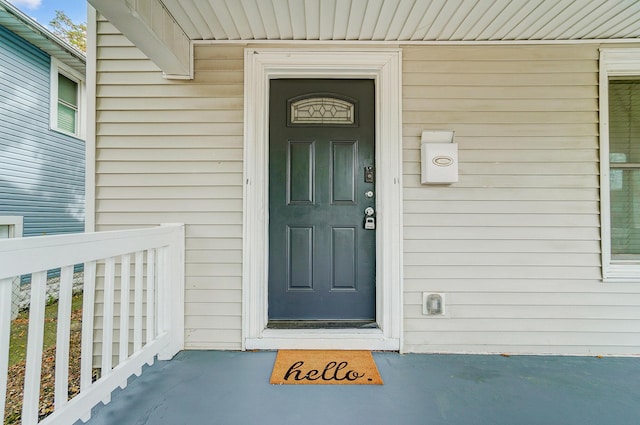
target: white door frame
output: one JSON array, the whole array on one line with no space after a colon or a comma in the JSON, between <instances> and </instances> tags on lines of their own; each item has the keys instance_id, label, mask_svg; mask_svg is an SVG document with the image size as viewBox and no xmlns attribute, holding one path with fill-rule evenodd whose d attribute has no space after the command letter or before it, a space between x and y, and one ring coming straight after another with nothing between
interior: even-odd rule
<instances>
[{"instance_id":1,"label":"white door frame","mask_svg":"<svg viewBox=\"0 0 640 425\"><path fill-rule=\"evenodd\" d=\"M244 206L243 229L243 313L242 338L243 349L269 349L292 348L401 350L402 336L402 161L401 102L401 51L397 49L379 49L365 50L318 48L314 49L280 49L252 48L245 50ZM379 329L340 329L286 330L266 329L268 317L268 190L269 80L278 78L369 78L375 80L376 114L376 209L377 213L376 248L376 319Z\"/></svg>"}]
</instances>

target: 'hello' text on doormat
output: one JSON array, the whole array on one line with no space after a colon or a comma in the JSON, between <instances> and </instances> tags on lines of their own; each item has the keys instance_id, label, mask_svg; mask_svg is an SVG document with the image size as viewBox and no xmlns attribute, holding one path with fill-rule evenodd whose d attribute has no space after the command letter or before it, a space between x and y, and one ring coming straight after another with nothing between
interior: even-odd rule
<instances>
[{"instance_id":1,"label":"'hello' text on doormat","mask_svg":"<svg viewBox=\"0 0 640 425\"><path fill-rule=\"evenodd\" d=\"M270 381L271 384L298 384L359 385L382 385L383 382L370 351L336 350L279 350L277 355Z\"/></svg>"}]
</instances>

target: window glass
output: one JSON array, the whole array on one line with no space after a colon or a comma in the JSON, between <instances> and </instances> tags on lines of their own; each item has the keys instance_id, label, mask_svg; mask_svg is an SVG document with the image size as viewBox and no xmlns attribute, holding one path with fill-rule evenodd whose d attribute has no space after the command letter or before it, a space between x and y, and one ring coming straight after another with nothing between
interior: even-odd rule
<instances>
[{"instance_id":1,"label":"window glass","mask_svg":"<svg viewBox=\"0 0 640 425\"><path fill-rule=\"evenodd\" d=\"M76 110L67 106L62 103L58 103L58 129L71 133L76 133Z\"/></svg>"},{"instance_id":2,"label":"window glass","mask_svg":"<svg viewBox=\"0 0 640 425\"><path fill-rule=\"evenodd\" d=\"M609 140L611 219L611 253L612 259L640 259L640 80L611 80L609 86Z\"/></svg>"},{"instance_id":3,"label":"window glass","mask_svg":"<svg viewBox=\"0 0 640 425\"><path fill-rule=\"evenodd\" d=\"M61 74L58 74L58 120L57 125L58 129L75 134L77 131L77 127L76 123L77 119L78 103L78 84Z\"/></svg>"},{"instance_id":4,"label":"window glass","mask_svg":"<svg viewBox=\"0 0 640 425\"><path fill-rule=\"evenodd\" d=\"M73 105L77 105L77 83L71 80L65 76L59 73L58 78L58 96L60 100L68 104Z\"/></svg>"}]
</instances>

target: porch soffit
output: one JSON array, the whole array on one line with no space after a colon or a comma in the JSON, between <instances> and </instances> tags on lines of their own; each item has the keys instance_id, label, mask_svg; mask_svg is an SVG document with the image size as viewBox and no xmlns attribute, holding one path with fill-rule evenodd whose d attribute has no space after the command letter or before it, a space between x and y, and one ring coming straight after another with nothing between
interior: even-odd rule
<instances>
[{"instance_id":1,"label":"porch soffit","mask_svg":"<svg viewBox=\"0 0 640 425\"><path fill-rule=\"evenodd\" d=\"M519 42L640 40L640 2L635 0L327 0L88 0L90 4L132 41L171 78L192 78L192 41L337 41L460 42L475 43L498 42Z\"/></svg>"},{"instance_id":2,"label":"porch soffit","mask_svg":"<svg viewBox=\"0 0 640 425\"><path fill-rule=\"evenodd\" d=\"M191 40L250 40L387 41L512 41L633 39L640 37L640 3L636 0L531 0L523 1L501 0L89 0L98 9L109 3L126 3L143 15L144 9L164 7Z\"/></svg>"}]
</instances>

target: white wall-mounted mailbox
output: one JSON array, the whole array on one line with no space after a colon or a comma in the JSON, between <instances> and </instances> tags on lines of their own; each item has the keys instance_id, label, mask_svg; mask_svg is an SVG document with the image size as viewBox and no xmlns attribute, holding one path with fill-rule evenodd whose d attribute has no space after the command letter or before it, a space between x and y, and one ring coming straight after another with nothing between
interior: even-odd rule
<instances>
[{"instance_id":1,"label":"white wall-mounted mailbox","mask_svg":"<svg viewBox=\"0 0 640 425\"><path fill-rule=\"evenodd\" d=\"M421 184L448 184L458 182L458 148L457 143L453 143L454 131L423 131L421 143Z\"/></svg>"}]
</instances>

